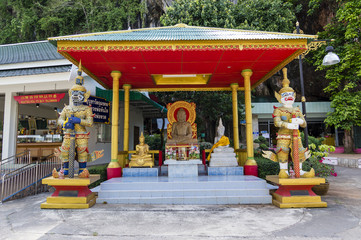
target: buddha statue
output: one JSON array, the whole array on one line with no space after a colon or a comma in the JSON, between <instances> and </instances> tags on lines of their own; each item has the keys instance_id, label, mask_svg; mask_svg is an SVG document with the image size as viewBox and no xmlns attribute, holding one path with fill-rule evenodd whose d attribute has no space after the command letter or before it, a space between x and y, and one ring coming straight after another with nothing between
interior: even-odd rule
<instances>
[{"instance_id":1,"label":"buddha statue","mask_svg":"<svg viewBox=\"0 0 361 240\"><path fill-rule=\"evenodd\" d=\"M187 122L186 119L186 113L184 109L180 108L177 113L177 122L172 123L172 130L171 134L172 138L171 139L167 139L167 144L195 144L197 143L197 139L193 139L192 136L192 128L191 123Z\"/></svg>"},{"instance_id":2,"label":"buddha statue","mask_svg":"<svg viewBox=\"0 0 361 240\"><path fill-rule=\"evenodd\" d=\"M215 144L220 140L223 135L224 137L225 127L223 125L222 120L220 117L218 128L217 126L216 136L214 140L214 144Z\"/></svg>"},{"instance_id":3,"label":"buddha statue","mask_svg":"<svg viewBox=\"0 0 361 240\"><path fill-rule=\"evenodd\" d=\"M140 138L139 136L139 142L141 142L137 145L136 146L136 153L132 155L130 160L129 167L142 167L146 166L153 167L154 165L154 163L152 159L152 155L150 154L149 153L149 145L147 144L145 144L145 138L142 131Z\"/></svg>"}]
</instances>

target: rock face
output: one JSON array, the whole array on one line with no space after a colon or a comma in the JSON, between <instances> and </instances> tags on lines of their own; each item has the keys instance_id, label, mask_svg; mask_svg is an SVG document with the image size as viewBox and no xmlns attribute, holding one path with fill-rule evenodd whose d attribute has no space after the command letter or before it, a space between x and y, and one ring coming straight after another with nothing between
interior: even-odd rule
<instances>
[{"instance_id":1,"label":"rock face","mask_svg":"<svg viewBox=\"0 0 361 240\"><path fill-rule=\"evenodd\" d=\"M221 147L217 147L211 155L210 163L209 166L212 167L234 167L238 166L236 155L233 148L225 146L219 146Z\"/></svg>"}]
</instances>

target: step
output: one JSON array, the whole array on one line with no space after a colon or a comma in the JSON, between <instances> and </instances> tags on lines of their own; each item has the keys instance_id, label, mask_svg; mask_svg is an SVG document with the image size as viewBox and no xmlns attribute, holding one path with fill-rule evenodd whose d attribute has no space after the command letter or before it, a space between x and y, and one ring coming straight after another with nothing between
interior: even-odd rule
<instances>
[{"instance_id":1,"label":"step","mask_svg":"<svg viewBox=\"0 0 361 240\"><path fill-rule=\"evenodd\" d=\"M103 198L111 198L134 197L186 197L195 196L193 197L202 196L215 196L219 197L224 196L245 196L249 195L256 196L262 196L270 194L268 189L206 189L192 189L190 190L144 190L140 191L134 190L104 190L98 193L98 197Z\"/></svg>"},{"instance_id":2,"label":"step","mask_svg":"<svg viewBox=\"0 0 361 240\"><path fill-rule=\"evenodd\" d=\"M169 178L165 176L155 177L132 177L114 178L102 183L98 195L97 203L132 204L271 204L273 198L269 194L269 189L265 180L252 176L234 175L224 176L201 176L190 178Z\"/></svg>"},{"instance_id":3,"label":"step","mask_svg":"<svg viewBox=\"0 0 361 240\"><path fill-rule=\"evenodd\" d=\"M219 197L211 196L203 197L205 196L197 197L156 197L150 198L152 197L136 198L138 197L130 198L98 198L97 201L98 204L159 204L173 204L196 205L205 205L228 204L271 204L272 200L271 194L266 196L233 196Z\"/></svg>"},{"instance_id":4,"label":"step","mask_svg":"<svg viewBox=\"0 0 361 240\"><path fill-rule=\"evenodd\" d=\"M138 177L118 178L114 178L102 183L101 186L101 190L154 190L177 189L248 189L259 189L266 188L266 184L265 180L260 179L253 176L200 176L192 178L178 178L156 177Z\"/></svg>"}]
</instances>

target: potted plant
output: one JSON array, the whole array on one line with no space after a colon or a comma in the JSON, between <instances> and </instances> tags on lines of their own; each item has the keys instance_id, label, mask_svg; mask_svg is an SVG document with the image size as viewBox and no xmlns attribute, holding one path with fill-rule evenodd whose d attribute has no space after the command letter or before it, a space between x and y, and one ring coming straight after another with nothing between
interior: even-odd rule
<instances>
[{"instance_id":1,"label":"potted plant","mask_svg":"<svg viewBox=\"0 0 361 240\"><path fill-rule=\"evenodd\" d=\"M327 157L329 152L333 152L335 149L335 147L323 144L316 146L316 144L312 143L308 145L311 152L311 157L306 161L305 162L304 166L308 169L313 168L315 171L315 176L318 177L325 178L326 182L326 183L314 186L312 189L317 195L323 195L327 194L329 187L328 177L332 175L333 176L337 176L337 174L334 168L334 166L324 163L324 157Z\"/></svg>"}]
</instances>

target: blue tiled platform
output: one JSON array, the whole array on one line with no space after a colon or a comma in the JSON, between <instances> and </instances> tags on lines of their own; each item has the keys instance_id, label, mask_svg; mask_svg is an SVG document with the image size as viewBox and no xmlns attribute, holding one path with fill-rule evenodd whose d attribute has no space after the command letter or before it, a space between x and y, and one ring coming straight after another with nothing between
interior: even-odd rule
<instances>
[{"instance_id":1,"label":"blue tiled platform","mask_svg":"<svg viewBox=\"0 0 361 240\"><path fill-rule=\"evenodd\" d=\"M158 167L153 167L155 168L123 168L123 177L157 177L158 175Z\"/></svg>"},{"instance_id":2,"label":"blue tiled platform","mask_svg":"<svg viewBox=\"0 0 361 240\"><path fill-rule=\"evenodd\" d=\"M253 176L235 175L229 175L227 176L201 176L190 178L169 178L165 176L159 177L130 177L114 178L102 183L98 194L97 203L122 204L193 204L197 205L224 204L271 204L272 200L266 181L262 179Z\"/></svg>"},{"instance_id":3,"label":"blue tiled platform","mask_svg":"<svg viewBox=\"0 0 361 240\"><path fill-rule=\"evenodd\" d=\"M237 167L208 167L208 175L213 176L231 175L242 175L244 174L243 167L239 167L241 166Z\"/></svg>"}]
</instances>

